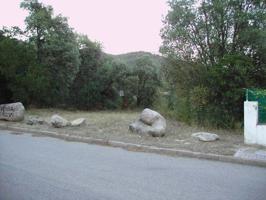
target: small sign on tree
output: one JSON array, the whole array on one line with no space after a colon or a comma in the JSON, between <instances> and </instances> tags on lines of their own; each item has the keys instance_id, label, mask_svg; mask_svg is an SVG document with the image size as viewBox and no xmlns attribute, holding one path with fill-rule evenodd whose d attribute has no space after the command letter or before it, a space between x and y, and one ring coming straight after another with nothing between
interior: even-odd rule
<instances>
[{"instance_id":1,"label":"small sign on tree","mask_svg":"<svg viewBox=\"0 0 266 200\"><path fill-rule=\"evenodd\" d=\"M122 90L119 91L119 96L122 97L124 96L124 91Z\"/></svg>"}]
</instances>

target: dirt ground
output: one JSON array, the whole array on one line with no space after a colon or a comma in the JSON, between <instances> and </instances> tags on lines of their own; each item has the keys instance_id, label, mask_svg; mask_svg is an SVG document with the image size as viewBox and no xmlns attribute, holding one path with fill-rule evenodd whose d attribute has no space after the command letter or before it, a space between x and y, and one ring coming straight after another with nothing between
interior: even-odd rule
<instances>
[{"instance_id":1,"label":"dirt ground","mask_svg":"<svg viewBox=\"0 0 266 200\"><path fill-rule=\"evenodd\" d=\"M100 139L113 140L132 143L155 146L187 150L198 152L209 153L224 155L233 155L237 149L247 146L243 142L243 133L241 130L237 131L219 130L212 130L204 128L188 126L188 125L173 120L167 119L167 127L166 136L159 138L148 136L141 136L130 132L128 129L129 124L138 118L140 112L134 111L113 111L115 112L105 111L90 112L80 111L69 111L53 109L31 109L26 112L26 116L24 122L5 122L1 121L0 123L8 123L11 125L17 126L25 128L46 130L53 131L64 134L65 133L82 136L87 136ZM86 125L79 127L74 127L54 128L49 124L52 114L58 114L70 121L81 117L86 118ZM191 137L191 134L200 131L205 131L215 133L220 136L220 140L213 142L203 142ZM42 125L27 125L26 122L29 116L39 116L45 119L46 123Z\"/></svg>"}]
</instances>

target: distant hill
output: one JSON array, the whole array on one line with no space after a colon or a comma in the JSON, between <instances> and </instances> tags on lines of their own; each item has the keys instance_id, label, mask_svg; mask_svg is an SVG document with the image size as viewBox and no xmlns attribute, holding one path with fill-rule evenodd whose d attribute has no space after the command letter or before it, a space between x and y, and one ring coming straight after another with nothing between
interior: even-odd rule
<instances>
[{"instance_id":1,"label":"distant hill","mask_svg":"<svg viewBox=\"0 0 266 200\"><path fill-rule=\"evenodd\" d=\"M155 67L161 68L162 63L164 58L161 56L147 52L140 51L138 52L132 52L124 54L116 55L108 55L117 60L115 61L123 63L130 67L132 67L136 66L136 61L141 57L146 56L150 58Z\"/></svg>"}]
</instances>

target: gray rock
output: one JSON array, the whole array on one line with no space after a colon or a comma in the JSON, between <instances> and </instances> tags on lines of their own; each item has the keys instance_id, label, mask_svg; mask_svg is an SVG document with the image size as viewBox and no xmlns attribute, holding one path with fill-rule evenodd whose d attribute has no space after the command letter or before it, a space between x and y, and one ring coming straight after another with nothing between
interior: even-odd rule
<instances>
[{"instance_id":1,"label":"gray rock","mask_svg":"<svg viewBox=\"0 0 266 200\"><path fill-rule=\"evenodd\" d=\"M85 124L86 120L85 118L79 118L77 119L76 119L71 122L71 126L75 126L74 127L76 126L80 126Z\"/></svg>"},{"instance_id":2,"label":"gray rock","mask_svg":"<svg viewBox=\"0 0 266 200\"><path fill-rule=\"evenodd\" d=\"M143 123L142 121L138 120L136 120L136 121L130 124L129 126L129 130L136 133L141 134L141 135L148 134L151 128L151 126Z\"/></svg>"},{"instance_id":3,"label":"gray rock","mask_svg":"<svg viewBox=\"0 0 266 200\"><path fill-rule=\"evenodd\" d=\"M26 122L26 124L31 125L36 125L40 124L40 125L44 124L45 120L44 122L44 119L38 116L29 116L29 117Z\"/></svg>"},{"instance_id":4,"label":"gray rock","mask_svg":"<svg viewBox=\"0 0 266 200\"><path fill-rule=\"evenodd\" d=\"M161 117L162 117L159 113L148 108L145 108L142 112L140 116L140 120L144 123L148 125L151 125L157 120Z\"/></svg>"},{"instance_id":5,"label":"gray rock","mask_svg":"<svg viewBox=\"0 0 266 200\"><path fill-rule=\"evenodd\" d=\"M22 121L24 118L25 109L22 103L18 102L17 103L3 104L0 105L0 119L10 121Z\"/></svg>"},{"instance_id":6,"label":"gray rock","mask_svg":"<svg viewBox=\"0 0 266 200\"><path fill-rule=\"evenodd\" d=\"M62 117L58 115L53 115L51 118L51 123L53 127L58 128L65 127L71 125L71 123Z\"/></svg>"},{"instance_id":7,"label":"gray rock","mask_svg":"<svg viewBox=\"0 0 266 200\"><path fill-rule=\"evenodd\" d=\"M129 125L129 130L138 134L143 135L150 135L156 137L161 137L165 135L166 125L166 121L158 112L148 109L144 109L139 118L139 119Z\"/></svg>"},{"instance_id":8,"label":"gray rock","mask_svg":"<svg viewBox=\"0 0 266 200\"><path fill-rule=\"evenodd\" d=\"M205 132L197 132L199 133L194 133L193 132L192 137L199 139L201 141L207 142L214 141L219 139L219 136L216 134Z\"/></svg>"}]
</instances>

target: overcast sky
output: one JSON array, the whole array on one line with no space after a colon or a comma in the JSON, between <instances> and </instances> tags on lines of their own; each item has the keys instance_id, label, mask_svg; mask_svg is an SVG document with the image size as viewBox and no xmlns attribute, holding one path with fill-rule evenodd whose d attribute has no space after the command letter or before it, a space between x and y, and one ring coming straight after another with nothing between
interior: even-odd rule
<instances>
[{"instance_id":1,"label":"overcast sky","mask_svg":"<svg viewBox=\"0 0 266 200\"><path fill-rule=\"evenodd\" d=\"M162 24L162 16L167 15L167 0L39 0L47 5L51 5L54 9L55 14L61 14L69 19L69 24L79 33L86 34L91 40L101 42L103 46L103 50L108 53L117 54L135 51L148 51L154 53L158 53L159 47L161 44L161 39L159 35ZM24 29L24 20L27 12L19 8L20 0L3 0L0 9L0 27L5 26L18 26Z\"/></svg>"}]
</instances>

